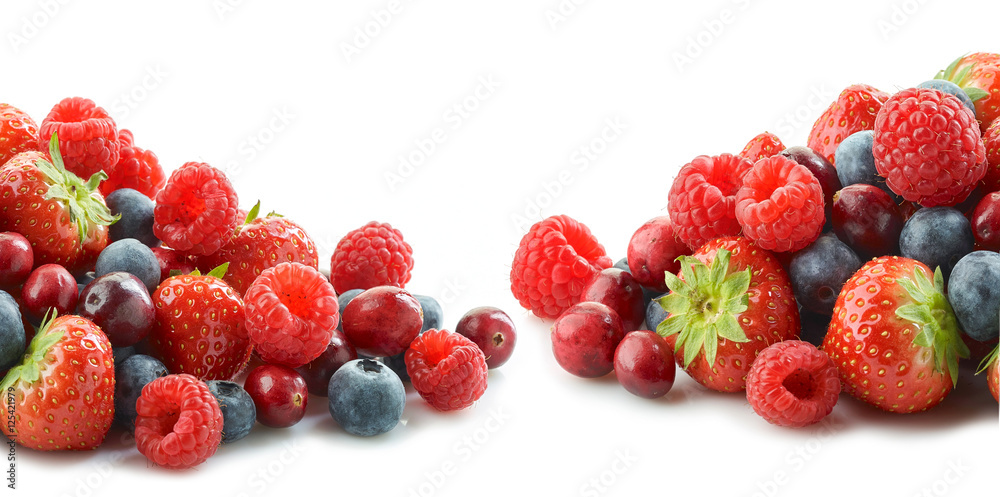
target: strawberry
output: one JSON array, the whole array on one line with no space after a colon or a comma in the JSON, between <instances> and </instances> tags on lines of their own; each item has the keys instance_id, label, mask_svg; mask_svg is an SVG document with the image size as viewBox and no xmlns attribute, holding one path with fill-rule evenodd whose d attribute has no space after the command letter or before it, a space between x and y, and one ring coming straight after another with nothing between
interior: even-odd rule
<instances>
[{"instance_id":1,"label":"strawberry","mask_svg":"<svg viewBox=\"0 0 1000 497\"><path fill-rule=\"evenodd\" d=\"M289 220L273 212L262 218L258 218L260 203L258 202L245 217L245 223L237 227L233 237L217 251L212 254L198 259L198 267L203 270L216 267L228 262L230 268L224 278L242 297L261 272L283 262L298 262L318 270L319 259L314 242L301 227Z\"/></svg>"},{"instance_id":2,"label":"strawberry","mask_svg":"<svg viewBox=\"0 0 1000 497\"><path fill-rule=\"evenodd\" d=\"M943 277L940 269L933 272L924 264L909 258L892 256L873 259L864 265L844 284L836 302L832 319L822 346L838 367L844 390L856 398L888 412L907 413L926 410L940 403L951 390L957 380L959 357L969 357L969 349L961 339L956 318L943 290Z\"/></svg>"},{"instance_id":3,"label":"strawberry","mask_svg":"<svg viewBox=\"0 0 1000 497\"><path fill-rule=\"evenodd\" d=\"M26 237L33 247L35 267L50 263L59 264L76 273L88 270L108 242L108 226L118 218L111 215L97 186L107 177L103 172L96 173L85 182L79 177L65 169L60 155L57 135L52 135L48 156L41 152L33 151L20 153L0 168L0 231L15 231Z\"/></svg>"},{"instance_id":4,"label":"strawberry","mask_svg":"<svg viewBox=\"0 0 1000 497\"><path fill-rule=\"evenodd\" d=\"M862 84L856 84L848 87L841 92L838 97L823 113L814 124L809 134L807 146L811 149L827 159L830 163L835 165L835 150L843 140L855 132L874 129L875 118L883 103L889 98L888 94L868 85Z\"/></svg>"},{"instance_id":5,"label":"strawberry","mask_svg":"<svg viewBox=\"0 0 1000 497\"><path fill-rule=\"evenodd\" d=\"M772 133L768 132L762 132L749 141L739 155L754 164L761 159L773 156L781 152L786 148L778 137Z\"/></svg>"},{"instance_id":6,"label":"strawberry","mask_svg":"<svg viewBox=\"0 0 1000 497\"><path fill-rule=\"evenodd\" d=\"M986 358L982 362L980 374L984 369L987 373L988 388L994 399L1000 402L1000 348L995 348L991 354Z\"/></svg>"},{"instance_id":7,"label":"strawberry","mask_svg":"<svg viewBox=\"0 0 1000 497\"><path fill-rule=\"evenodd\" d=\"M746 376L758 353L773 343L798 337L800 332L799 314L789 279L773 253L758 247L755 243L744 237L725 237L711 241L689 256L682 256L679 275L666 273L666 283L671 292L657 301L670 314L655 330L675 348L675 360L693 379L713 390L731 392L745 390Z\"/></svg>"},{"instance_id":8,"label":"strawberry","mask_svg":"<svg viewBox=\"0 0 1000 497\"><path fill-rule=\"evenodd\" d=\"M149 340L153 355L160 359L170 372L176 374L187 373L204 380L230 380L243 370L249 360L252 348L244 323L245 316L243 299L222 279L228 266L224 264L203 276L197 271L191 274L170 277L160 283L152 296L155 312L155 322Z\"/></svg>"},{"instance_id":9,"label":"strawberry","mask_svg":"<svg viewBox=\"0 0 1000 497\"><path fill-rule=\"evenodd\" d=\"M963 89L973 102L976 110L976 117L980 124L981 130L985 131L1000 114L1000 54L986 53L974 53L959 58L952 62L948 67L937 74L936 78L951 81Z\"/></svg>"},{"instance_id":10,"label":"strawberry","mask_svg":"<svg viewBox=\"0 0 1000 497\"><path fill-rule=\"evenodd\" d=\"M31 117L19 109L6 103L0 103L0 167L18 153L37 149L38 127Z\"/></svg>"},{"instance_id":11,"label":"strawberry","mask_svg":"<svg viewBox=\"0 0 1000 497\"><path fill-rule=\"evenodd\" d=\"M92 322L80 316L68 315L59 317L47 317L31 342L20 364L9 371L0 384L5 397L11 392L15 403L6 407L14 412L13 432L8 422L5 431L9 438L26 447L45 451L94 449L102 443L113 421L115 380L112 348L106 335Z\"/></svg>"}]
</instances>

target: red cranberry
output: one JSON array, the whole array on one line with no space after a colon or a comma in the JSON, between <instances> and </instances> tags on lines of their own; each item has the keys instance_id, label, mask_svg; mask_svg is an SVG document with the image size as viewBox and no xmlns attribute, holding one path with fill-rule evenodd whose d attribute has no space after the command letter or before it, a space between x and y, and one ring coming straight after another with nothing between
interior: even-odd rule
<instances>
[{"instance_id":1,"label":"red cranberry","mask_svg":"<svg viewBox=\"0 0 1000 497\"><path fill-rule=\"evenodd\" d=\"M609 268L601 271L586 285L581 296L581 301L587 301L603 303L615 311L621 319L626 331L638 330L642 327L645 317L645 303L642 288L630 273L616 268Z\"/></svg>"},{"instance_id":2,"label":"red cranberry","mask_svg":"<svg viewBox=\"0 0 1000 497\"><path fill-rule=\"evenodd\" d=\"M853 184L842 189L834 196L833 215L833 229L838 238L853 249L862 260L885 255L897 254L899 250L899 237L904 224L903 216L892 198L884 191L873 185L861 184Z\"/></svg>"},{"instance_id":3,"label":"red cranberry","mask_svg":"<svg viewBox=\"0 0 1000 497\"><path fill-rule=\"evenodd\" d=\"M805 166L818 180L824 195L826 224L830 225L832 213L833 197L842 187L836 168L826 158L807 147L801 146L794 146L786 149L779 154L792 160L801 165Z\"/></svg>"},{"instance_id":4,"label":"red cranberry","mask_svg":"<svg viewBox=\"0 0 1000 497\"><path fill-rule=\"evenodd\" d=\"M302 376L292 369L281 365L264 364L252 370L245 380L244 388L253 400L256 408L257 420L266 426L274 428L282 428L289 427L299 422L305 415L308 397L308 393L306 383Z\"/></svg>"},{"instance_id":5,"label":"red cranberry","mask_svg":"<svg viewBox=\"0 0 1000 497\"><path fill-rule=\"evenodd\" d=\"M510 317L500 309L493 307L477 307L466 313L458 322L455 331L473 341L484 352L488 368L492 369L500 366L507 362L513 351L516 343L516 334L515 327Z\"/></svg>"},{"instance_id":6,"label":"red cranberry","mask_svg":"<svg viewBox=\"0 0 1000 497\"><path fill-rule=\"evenodd\" d=\"M29 275L22 288L22 297L26 310L31 314L37 317L42 317L53 307L61 316L73 312L76 306L79 294L79 289L76 281L66 268L57 264L45 264L37 268Z\"/></svg>"},{"instance_id":7,"label":"red cranberry","mask_svg":"<svg viewBox=\"0 0 1000 497\"><path fill-rule=\"evenodd\" d=\"M160 246L150 248L160 264L161 275L160 281L167 279L172 271L186 275L192 273L195 269L194 262L185 254L176 250Z\"/></svg>"},{"instance_id":8,"label":"red cranberry","mask_svg":"<svg viewBox=\"0 0 1000 497\"><path fill-rule=\"evenodd\" d=\"M139 342L149 334L155 321L155 311L152 301L144 283L135 276L125 272L113 272L97 278L88 284L81 292L76 313L89 319L99 326L106 334L114 347L129 347Z\"/></svg>"},{"instance_id":9,"label":"red cranberry","mask_svg":"<svg viewBox=\"0 0 1000 497\"><path fill-rule=\"evenodd\" d=\"M604 376L613 370L614 356L615 350L625 334L621 319L614 310L603 304L595 302L582 302L573 306L558 317L553 325L551 335L553 352L557 361L562 368L574 375L587 378Z\"/></svg>"},{"instance_id":10,"label":"red cranberry","mask_svg":"<svg viewBox=\"0 0 1000 497\"><path fill-rule=\"evenodd\" d=\"M973 212L971 219L972 227L976 243L983 249L994 251L1000 251L1000 192L994 192L985 196L978 204Z\"/></svg>"},{"instance_id":11,"label":"red cranberry","mask_svg":"<svg viewBox=\"0 0 1000 497\"><path fill-rule=\"evenodd\" d=\"M663 338L654 332L641 330L628 333L617 347L614 360L614 369L618 380L629 392L640 397L652 399L665 395L673 386L676 370L672 349Z\"/></svg>"},{"instance_id":12,"label":"red cranberry","mask_svg":"<svg viewBox=\"0 0 1000 497\"><path fill-rule=\"evenodd\" d=\"M30 274L34 263L33 252L29 241L22 234L11 232L2 232L0 236L0 287L14 287L23 283Z\"/></svg>"},{"instance_id":13,"label":"red cranberry","mask_svg":"<svg viewBox=\"0 0 1000 497\"><path fill-rule=\"evenodd\" d=\"M304 379L310 393L324 397L328 396L328 388L331 377L342 365L358 358L356 350L346 337L342 331L334 330L330 343L325 351L317 358L305 365L295 369Z\"/></svg>"},{"instance_id":14,"label":"red cranberry","mask_svg":"<svg viewBox=\"0 0 1000 497\"><path fill-rule=\"evenodd\" d=\"M654 289L661 293L666 292L665 273L677 273L680 268L677 258L682 255L690 255L692 252L690 248L676 237L670 218L666 216L652 218L641 226L633 235L628 245L627 256L629 270L638 283L645 287Z\"/></svg>"},{"instance_id":15,"label":"red cranberry","mask_svg":"<svg viewBox=\"0 0 1000 497\"><path fill-rule=\"evenodd\" d=\"M395 286L380 286L366 290L358 295L345 307L342 319L342 328L348 339L355 347L358 353L370 357L390 357L404 352L420 332L423 324L422 311L419 302L407 292Z\"/></svg>"}]
</instances>

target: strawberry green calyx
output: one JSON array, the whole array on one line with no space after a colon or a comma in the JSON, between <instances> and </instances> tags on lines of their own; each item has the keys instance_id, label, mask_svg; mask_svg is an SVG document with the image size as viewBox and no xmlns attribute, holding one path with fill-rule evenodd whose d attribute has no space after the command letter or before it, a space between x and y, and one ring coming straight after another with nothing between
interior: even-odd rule
<instances>
[{"instance_id":1,"label":"strawberry green calyx","mask_svg":"<svg viewBox=\"0 0 1000 497\"><path fill-rule=\"evenodd\" d=\"M219 279L223 279L228 271L229 265L230 263L226 262L212 269L207 275L208 276L214 277Z\"/></svg>"},{"instance_id":2,"label":"strawberry green calyx","mask_svg":"<svg viewBox=\"0 0 1000 497\"><path fill-rule=\"evenodd\" d=\"M989 369L990 365L994 363L1000 355L1000 346L994 348L992 352L986 356L980 364L979 368L976 373L977 375L982 373Z\"/></svg>"},{"instance_id":3,"label":"strawberry green calyx","mask_svg":"<svg viewBox=\"0 0 1000 497\"><path fill-rule=\"evenodd\" d=\"M895 312L896 316L919 325L921 329L912 342L916 345L931 348L934 356L934 367L936 372L943 373L946 367L954 385L958 382L958 358L969 358L970 351L961 338L957 319L944 292L943 276L939 266L934 273L933 284L919 268L915 268L913 279L901 278L897 281L914 302L897 308Z\"/></svg>"},{"instance_id":4,"label":"strawberry green calyx","mask_svg":"<svg viewBox=\"0 0 1000 497\"><path fill-rule=\"evenodd\" d=\"M737 342L749 341L736 316L748 310L749 300L748 293L751 277L750 268L729 274L730 251L720 248L710 266L691 256L680 257L682 279L671 273L666 273L666 284L671 292L657 301L670 316L658 325L656 332L663 337L678 335L674 351L684 348L683 364L686 369L703 349L708 364L715 364L719 338Z\"/></svg>"},{"instance_id":5,"label":"strawberry green calyx","mask_svg":"<svg viewBox=\"0 0 1000 497\"><path fill-rule=\"evenodd\" d=\"M85 182L79 177L65 168L59 147L57 133L53 133L49 145L51 161L37 160L34 165L48 178L49 189L45 196L46 200L56 200L66 206L71 220L76 226L80 243L84 242L93 225L109 226L118 220L121 216L112 216L99 191L99 184L108 177L103 171L96 172Z\"/></svg>"},{"instance_id":6,"label":"strawberry green calyx","mask_svg":"<svg viewBox=\"0 0 1000 497\"><path fill-rule=\"evenodd\" d=\"M969 87L968 75L976 64L968 64L959 69L958 65L963 62L965 55L956 59L945 69L938 72L935 78L950 81L963 89L963 90L973 103L989 96L988 92L982 89L974 87Z\"/></svg>"},{"instance_id":7,"label":"strawberry green calyx","mask_svg":"<svg viewBox=\"0 0 1000 497\"><path fill-rule=\"evenodd\" d=\"M249 224L256 220L259 214L260 208L260 202L259 199L254 206L248 213L243 224Z\"/></svg>"},{"instance_id":8,"label":"strawberry green calyx","mask_svg":"<svg viewBox=\"0 0 1000 497\"><path fill-rule=\"evenodd\" d=\"M51 348L63 339L64 332L50 332L50 326L57 316L56 310L52 310L46 316L31 342L29 344L20 364L10 369L0 384L0 391L7 392L9 388L23 381L30 384L39 380L47 356Z\"/></svg>"}]
</instances>

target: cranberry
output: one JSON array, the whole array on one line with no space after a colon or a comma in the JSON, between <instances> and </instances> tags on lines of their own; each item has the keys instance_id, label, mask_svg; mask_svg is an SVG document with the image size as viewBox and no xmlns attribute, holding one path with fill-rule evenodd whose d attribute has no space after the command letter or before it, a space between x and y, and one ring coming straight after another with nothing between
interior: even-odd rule
<instances>
[{"instance_id":1,"label":"cranberry","mask_svg":"<svg viewBox=\"0 0 1000 497\"><path fill-rule=\"evenodd\" d=\"M603 303L615 311L621 319L626 332L641 329L645 317L645 303L641 287L631 274L620 269L614 268L609 268L601 271L585 286L580 301L589 301Z\"/></svg>"},{"instance_id":2,"label":"cranberry","mask_svg":"<svg viewBox=\"0 0 1000 497\"><path fill-rule=\"evenodd\" d=\"M825 158L807 147L799 146L794 146L786 149L778 154L794 161L810 170L820 183L824 197L826 222L828 228L832 218L832 206L834 202L834 194L841 189L842 185L835 167Z\"/></svg>"},{"instance_id":3,"label":"cranberry","mask_svg":"<svg viewBox=\"0 0 1000 497\"><path fill-rule=\"evenodd\" d=\"M269 364L264 364L253 369L248 375L245 381L244 388L253 400L256 410L257 420L266 426L274 428L282 428L289 427L299 422L305 415L308 397L308 393L306 383L302 376L294 370L285 366Z\"/></svg>"},{"instance_id":4,"label":"cranberry","mask_svg":"<svg viewBox=\"0 0 1000 497\"><path fill-rule=\"evenodd\" d=\"M618 381L631 393L640 397L652 399L665 395L672 388L675 378L676 368L671 347L656 332L640 330L628 333L619 344L615 352L614 361L614 368Z\"/></svg>"},{"instance_id":5,"label":"cranberry","mask_svg":"<svg viewBox=\"0 0 1000 497\"><path fill-rule=\"evenodd\" d=\"M29 241L22 234L11 232L2 232L0 236L0 287L14 287L23 283L30 274L34 263L33 252Z\"/></svg>"},{"instance_id":6,"label":"cranberry","mask_svg":"<svg viewBox=\"0 0 1000 497\"><path fill-rule=\"evenodd\" d=\"M642 286L654 289L661 293L666 292L665 273L677 273L680 268L677 258L682 255L688 255L692 253L690 248L676 237L670 218L666 216L661 216L652 219L643 224L633 235L629 243L627 253L628 266L632 275Z\"/></svg>"},{"instance_id":7,"label":"cranberry","mask_svg":"<svg viewBox=\"0 0 1000 497\"><path fill-rule=\"evenodd\" d=\"M43 317L52 307L61 315L73 312L76 306L79 294L79 289L76 281L66 268L57 264L47 264L37 267L29 276L22 287L22 297L26 310L35 317Z\"/></svg>"},{"instance_id":8,"label":"cranberry","mask_svg":"<svg viewBox=\"0 0 1000 497\"><path fill-rule=\"evenodd\" d=\"M838 238L853 249L862 260L885 255L897 254L899 250L899 237L904 224L903 216L892 198L884 191L873 185L861 184L854 184L841 189L834 197L833 220L833 229Z\"/></svg>"},{"instance_id":9,"label":"cranberry","mask_svg":"<svg viewBox=\"0 0 1000 497\"><path fill-rule=\"evenodd\" d=\"M167 279L172 271L177 272L174 274L182 274L186 275L191 273L195 270L195 266L192 260L183 252L160 246L150 248L159 263L161 272L160 281Z\"/></svg>"},{"instance_id":10,"label":"cranberry","mask_svg":"<svg viewBox=\"0 0 1000 497\"><path fill-rule=\"evenodd\" d=\"M380 286L366 290L354 298L345 308L343 315L343 330L349 340L355 347L358 353L370 357L387 357L396 355L405 351L420 332L423 324L422 311L419 302L407 292L395 286Z\"/></svg>"},{"instance_id":11,"label":"cranberry","mask_svg":"<svg viewBox=\"0 0 1000 497\"><path fill-rule=\"evenodd\" d=\"M994 192L985 196L978 204L973 212L971 219L972 227L976 243L983 249L994 251L1000 251L1000 192Z\"/></svg>"},{"instance_id":12,"label":"cranberry","mask_svg":"<svg viewBox=\"0 0 1000 497\"><path fill-rule=\"evenodd\" d=\"M99 326L106 334L114 347L129 347L139 342L149 334L155 321L155 311L152 301L144 283L135 276L125 272L113 272L94 279L81 291L76 313L89 319Z\"/></svg>"},{"instance_id":13,"label":"cranberry","mask_svg":"<svg viewBox=\"0 0 1000 497\"><path fill-rule=\"evenodd\" d=\"M556 360L562 368L574 375L587 378L604 376L613 370L615 349L625 334L621 319L614 310L603 304L595 302L581 302L568 309L556 319L551 332L552 347Z\"/></svg>"},{"instance_id":14,"label":"cranberry","mask_svg":"<svg viewBox=\"0 0 1000 497\"><path fill-rule=\"evenodd\" d=\"M358 358L356 350L346 337L342 331L334 330L331 340L326 350L317 358L305 365L295 369L304 379L310 393L324 397L328 395L328 385L333 374L343 365Z\"/></svg>"},{"instance_id":15,"label":"cranberry","mask_svg":"<svg viewBox=\"0 0 1000 497\"><path fill-rule=\"evenodd\" d=\"M513 351L516 343L516 334L515 327L510 317L500 309L493 307L478 307L469 311L461 318L456 326L455 331L476 343L485 355L488 368L492 369L500 366L507 362Z\"/></svg>"}]
</instances>

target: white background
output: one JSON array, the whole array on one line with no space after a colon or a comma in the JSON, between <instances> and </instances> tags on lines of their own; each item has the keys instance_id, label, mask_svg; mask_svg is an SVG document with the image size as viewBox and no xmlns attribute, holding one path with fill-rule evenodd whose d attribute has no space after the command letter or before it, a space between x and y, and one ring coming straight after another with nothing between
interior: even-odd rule
<instances>
[{"instance_id":1,"label":"white background","mask_svg":"<svg viewBox=\"0 0 1000 497\"><path fill-rule=\"evenodd\" d=\"M299 490L327 495L366 490L373 495L602 495L655 494L748 496L755 495L964 495L996 489L998 416L981 378L965 378L942 406L924 415L884 415L844 395L827 423L809 430L773 428L749 410L743 396L708 393L680 372L673 392L657 402L632 397L610 377L588 381L569 376L552 359L546 323L523 311L509 293L509 263L528 222L564 212L589 225L615 260L624 256L631 233L647 219L665 213L669 185L678 168L698 154L737 153L761 130L775 131L787 145L803 144L811 124L844 86L864 82L890 92L920 83L967 51L1000 51L995 24L1000 8L995 2L726 0L705 2L510 0L502 2L403 0L397 3L380 0L322 2L206 1L142 2L4 1L0 9L1 99L25 109L40 123L53 104L67 95L89 96L135 133L136 145L155 151L168 171L189 160L204 161L227 170L246 208L261 198L265 211L277 210L304 226L319 245L325 266L339 237L370 220L388 221L401 230L416 252L411 291L439 297L450 329L471 306L492 305L508 310L519 326L520 342L510 363L491 374L488 392L474 408L451 414L434 413L411 391L402 424L388 434L369 440L346 435L328 416L325 398L312 398L308 418L289 430L257 428L248 439L223 449L197 469L176 473L153 467L116 431L96 453L46 454L17 450L18 489L30 495L287 495ZM432 152L420 158L419 144L436 137ZM400 156L417 158L415 168L400 168Z\"/></svg>"}]
</instances>

